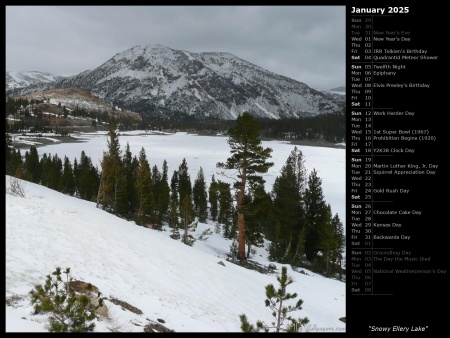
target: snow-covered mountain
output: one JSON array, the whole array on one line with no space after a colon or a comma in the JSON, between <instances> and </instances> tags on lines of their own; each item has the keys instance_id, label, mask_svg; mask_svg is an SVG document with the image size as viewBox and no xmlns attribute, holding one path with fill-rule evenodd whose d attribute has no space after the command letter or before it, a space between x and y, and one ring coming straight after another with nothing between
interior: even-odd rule
<instances>
[{"instance_id":1,"label":"snow-covered mountain","mask_svg":"<svg viewBox=\"0 0 450 338\"><path fill-rule=\"evenodd\" d=\"M36 91L63 88L77 88L86 90L108 102L121 105L135 111L139 111L142 115L164 117L169 113L180 112L199 117L214 117L224 119L235 119L241 112L248 111L256 116L276 119L320 114L341 110L340 104L318 91L301 82L271 72L228 53L195 53L174 49L157 44L153 45L136 46L117 54L96 69L86 71L74 76L47 83L42 82L25 88L7 90L7 95L20 96Z\"/></svg>"},{"instance_id":2,"label":"snow-covered mountain","mask_svg":"<svg viewBox=\"0 0 450 338\"><path fill-rule=\"evenodd\" d=\"M48 73L45 73L37 71L25 71L21 72L6 72L6 89L7 91L12 89L19 88L27 87L31 85L38 84L47 83L59 80L64 78L64 77Z\"/></svg>"}]
</instances>

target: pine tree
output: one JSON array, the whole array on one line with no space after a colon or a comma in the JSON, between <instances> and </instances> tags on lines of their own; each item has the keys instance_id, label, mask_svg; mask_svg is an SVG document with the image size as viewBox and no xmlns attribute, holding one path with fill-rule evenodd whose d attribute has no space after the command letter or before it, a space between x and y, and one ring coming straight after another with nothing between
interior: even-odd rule
<instances>
[{"instance_id":1,"label":"pine tree","mask_svg":"<svg viewBox=\"0 0 450 338\"><path fill-rule=\"evenodd\" d=\"M53 156L51 160L50 169L48 174L49 178L48 186L50 189L57 190L59 191L60 189L62 173L62 169L63 167L61 158L56 154Z\"/></svg>"},{"instance_id":2,"label":"pine tree","mask_svg":"<svg viewBox=\"0 0 450 338\"><path fill-rule=\"evenodd\" d=\"M168 216L168 224L170 228L178 228L181 226L178 202L176 198L171 197L170 200L170 204Z\"/></svg>"},{"instance_id":3,"label":"pine tree","mask_svg":"<svg viewBox=\"0 0 450 338\"><path fill-rule=\"evenodd\" d=\"M156 221L160 226L166 220L167 214L169 208L170 198L170 189L168 183L168 168L167 161L164 159L162 169L162 175L159 181L158 186L158 191L157 193L158 197L156 203L156 208L158 216Z\"/></svg>"},{"instance_id":4,"label":"pine tree","mask_svg":"<svg viewBox=\"0 0 450 338\"><path fill-rule=\"evenodd\" d=\"M235 237L235 232L231 229L234 219L234 212L233 201L231 193L231 188L229 183L226 183L219 180L217 183L217 190L219 194L218 198L219 208L217 219L217 222L223 224L224 233L224 237L231 239Z\"/></svg>"},{"instance_id":5,"label":"pine tree","mask_svg":"<svg viewBox=\"0 0 450 338\"><path fill-rule=\"evenodd\" d=\"M162 176L161 172L159 170L158 166L155 164L152 168L151 172L152 180L152 191L154 199L154 205L153 216L154 222L160 224L158 220L162 219L159 214L160 212L158 207L160 202L159 201L161 194L160 196L160 191Z\"/></svg>"},{"instance_id":6,"label":"pine tree","mask_svg":"<svg viewBox=\"0 0 450 338\"><path fill-rule=\"evenodd\" d=\"M277 221L277 227L276 229L269 229L268 237L272 242L272 247L276 246L277 250L273 251L270 258L285 263L293 263L299 260L304 252L304 237L305 219L304 196L306 176L306 170L304 166L304 160L302 152L295 147L281 169L280 176L276 177L272 190L274 216Z\"/></svg>"},{"instance_id":7,"label":"pine tree","mask_svg":"<svg viewBox=\"0 0 450 338\"><path fill-rule=\"evenodd\" d=\"M188 230L194 226L195 216L195 211L189 196L185 195L180 205L180 215L182 227L184 228L184 233L182 237L182 242L188 245L192 245L195 240L188 235Z\"/></svg>"},{"instance_id":8,"label":"pine tree","mask_svg":"<svg viewBox=\"0 0 450 338\"><path fill-rule=\"evenodd\" d=\"M193 198L195 210L200 222L206 222L207 216L207 195L206 184L202 167L200 167L199 171L196 178L194 182L193 191Z\"/></svg>"},{"instance_id":9,"label":"pine tree","mask_svg":"<svg viewBox=\"0 0 450 338\"><path fill-rule=\"evenodd\" d=\"M320 232L326 222L329 222L330 218L330 214L328 211L327 205L324 199L322 188L322 180L318 177L315 169L313 169L308 178L308 185L305 192L305 223L306 227L305 242L305 251L306 257L311 263L317 256L317 254L320 249Z\"/></svg>"},{"instance_id":10,"label":"pine tree","mask_svg":"<svg viewBox=\"0 0 450 338\"><path fill-rule=\"evenodd\" d=\"M331 274L333 268L338 260L341 260L344 246L345 239L343 233L343 226L339 219L337 214L331 219L331 207L328 203L327 207L327 211L329 215L329 221L321 224L322 228L320 232L320 250L322 250L325 267L325 273L327 276Z\"/></svg>"},{"instance_id":11,"label":"pine tree","mask_svg":"<svg viewBox=\"0 0 450 338\"><path fill-rule=\"evenodd\" d=\"M6 174L13 176L17 178L22 178L23 176L22 170L23 166L23 163L21 154L20 149L15 150L13 148L10 153L9 158L6 164L7 169L6 170Z\"/></svg>"},{"instance_id":12,"label":"pine tree","mask_svg":"<svg viewBox=\"0 0 450 338\"><path fill-rule=\"evenodd\" d=\"M49 185L49 177L51 170L51 154L48 154L44 153L40 160L39 164L42 171L41 177L40 180L40 184L46 187L50 186Z\"/></svg>"},{"instance_id":13,"label":"pine tree","mask_svg":"<svg viewBox=\"0 0 450 338\"><path fill-rule=\"evenodd\" d=\"M154 211L154 201L153 188L152 177L149 164L146 157L145 149L142 146L139 156L139 166L137 170L136 185L136 189L138 201L138 208L137 212L138 222L140 224L151 222L153 222L152 215Z\"/></svg>"},{"instance_id":14,"label":"pine tree","mask_svg":"<svg viewBox=\"0 0 450 338\"><path fill-rule=\"evenodd\" d=\"M210 206L210 212L212 220L215 221L218 214L218 193L219 195L218 188L218 184L215 180L214 173L212 176L211 182L208 193Z\"/></svg>"},{"instance_id":15,"label":"pine tree","mask_svg":"<svg viewBox=\"0 0 450 338\"><path fill-rule=\"evenodd\" d=\"M178 205L179 203L178 188L179 184L178 171L175 170L172 175L171 179L170 190L171 188L170 197L171 199L175 199L177 202Z\"/></svg>"},{"instance_id":16,"label":"pine tree","mask_svg":"<svg viewBox=\"0 0 450 338\"><path fill-rule=\"evenodd\" d=\"M191 200L192 196L192 188L187 162L185 158L183 158L183 160L179 167L178 174L178 192L180 204L184 199L184 197L188 196Z\"/></svg>"},{"instance_id":17,"label":"pine tree","mask_svg":"<svg viewBox=\"0 0 450 338\"><path fill-rule=\"evenodd\" d=\"M31 146L29 152L27 151L25 152L24 171L24 179L38 184L40 183L41 175L41 168L38 154L37 150L35 146Z\"/></svg>"},{"instance_id":18,"label":"pine tree","mask_svg":"<svg viewBox=\"0 0 450 338\"><path fill-rule=\"evenodd\" d=\"M308 317L295 319L287 313L303 309L302 308L303 300L300 298L294 306L290 305L286 306L285 302L289 300L298 297L296 293L291 294L286 291L288 285L293 284L293 279L287 275L287 268L283 266L281 276L277 276L277 280L279 283L279 289L275 290L275 288L272 284L266 285L266 296L265 305L272 310L272 315L276 320L269 325L261 321L257 321L256 326L254 326L249 323L245 314L240 314L241 328L242 332L257 332L262 331L269 332L269 331L278 333L281 332L299 332L302 326L306 325L309 321ZM282 327L286 319L290 322L286 327Z\"/></svg>"},{"instance_id":19,"label":"pine tree","mask_svg":"<svg viewBox=\"0 0 450 338\"><path fill-rule=\"evenodd\" d=\"M74 175L71 162L66 155L64 158L64 165L63 172L61 180L61 192L72 196L74 194L75 190L75 184Z\"/></svg>"},{"instance_id":20,"label":"pine tree","mask_svg":"<svg viewBox=\"0 0 450 338\"><path fill-rule=\"evenodd\" d=\"M250 193L244 198L245 206L246 230L247 258L249 258L253 246L258 247L262 247L264 244L264 229L272 223L271 202L269 195L265 191L263 184L257 184L250 188Z\"/></svg>"},{"instance_id":21,"label":"pine tree","mask_svg":"<svg viewBox=\"0 0 450 338\"><path fill-rule=\"evenodd\" d=\"M126 191L126 182L124 178L124 173L121 156L118 134L116 130L117 125L115 119L112 117L109 122L108 137L107 143L108 149L107 151L103 153L103 157L101 164L102 169L101 174L100 184L97 197L97 208L100 204L116 214L122 211L121 209L126 209L125 205Z\"/></svg>"},{"instance_id":22,"label":"pine tree","mask_svg":"<svg viewBox=\"0 0 450 338\"><path fill-rule=\"evenodd\" d=\"M122 163L123 163L126 188L125 199L127 207L127 212L134 213L137 203L136 198L137 200L137 195L135 187L136 187L136 176L137 170L139 163L136 157L133 157L130 148L128 141L122 159Z\"/></svg>"},{"instance_id":23,"label":"pine tree","mask_svg":"<svg viewBox=\"0 0 450 338\"><path fill-rule=\"evenodd\" d=\"M268 148L263 148L259 135L261 127L259 122L249 112L244 112L242 116L238 116L236 125L230 128L228 132L229 137L227 141L231 149L232 156L228 158L226 163L219 162L215 165L219 168L228 170L231 169L237 170L234 187L238 190L237 197L238 227L239 232L238 251L238 259L242 260L246 260L245 247L245 234L244 199L247 183L252 184L257 182L264 183L263 177L258 174L266 173L273 163L266 161L271 155L272 149Z\"/></svg>"},{"instance_id":24,"label":"pine tree","mask_svg":"<svg viewBox=\"0 0 450 338\"><path fill-rule=\"evenodd\" d=\"M75 159L74 163L74 172L76 187L80 198L89 201L93 201L97 198L97 194L99 189L100 179L99 174L97 168L93 166L92 161L85 153L86 152L82 151L80 157L79 165Z\"/></svg>"}]
</instances>

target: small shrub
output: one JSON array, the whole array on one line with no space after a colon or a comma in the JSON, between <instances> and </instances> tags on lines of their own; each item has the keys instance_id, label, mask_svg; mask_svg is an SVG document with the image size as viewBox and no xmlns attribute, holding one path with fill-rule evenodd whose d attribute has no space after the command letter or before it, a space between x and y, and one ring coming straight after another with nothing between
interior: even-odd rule
<instances>
[{"instance_id":1,"label":"small shrub","mask_svg":"<svg viewBox=\"0 0 450 338\"><path fill-rule=\"evenodd\" d=\"M10 194L10 195L17 196L24 198L25 196L25 191L23 185L19 179L14 177L10 176L10 182L9 187L6 192Z\"/></svg>"},{"instance_id":2,"label":"small shrub","mask_svg":"<svg viewBox=\"0 0 450 338\"><path fill-rule=\"evenodd\" d=\"M198 238L198 239L202 241L206 241L209 237L209 236L213 234L213 233L209 227L208 229L204 230Z\"/></svg>"},{"instance_id":3,"label":"small shrub","mask_svg":"<svg viewBox=\"0 0 450 338\"><path fill-rule=\"evenodd\" d=\"M92 290L92 285L88 284L87 288L81 292L77 293L70 289L69 284L69 279L70 267L63 272L66 276L66 283L63 282L61 275L61 268L59 266L52 274L54 277L48 274L44 285L37 285L29 292L34 309L36 313L46 312L50 312L49 321L50 325L49 332L92 332L96 326L92 321L97 318L96 310L103 305L104 298L100 297L101 293L99 291L95 300L98 301L97 305L93 305L93 300L90 295Z\"/></svg>"},{"instance_id":4,"label":"small shrub","mask_svg":"<svg viewBox=\"0 0 450 338\"><path fill-rule=\"evenodd\" d=\"M264 304L272 310L272 316L275 317L276 321L272 322L270 326L261 321L257 321L256 327L249 323L245 314L240 314L241 328L242 332L259 332L261 331L268 332L272 329L272 332L299 332L300 328L310 322L307 317L295 319L288 315L289 312L300 310L303 300L299 299L295 306L285 306L284 301L296 298L297 294L295 293L291 294L286 292L286 287L293 282L292 278L287 275L287 268L282 266L282 275L277 277L280 287L277 291L272 284L266 285L266 294L267 298ZM290 322L286 327L282 327L285 320Z\"/></svg>"}]
</instances>

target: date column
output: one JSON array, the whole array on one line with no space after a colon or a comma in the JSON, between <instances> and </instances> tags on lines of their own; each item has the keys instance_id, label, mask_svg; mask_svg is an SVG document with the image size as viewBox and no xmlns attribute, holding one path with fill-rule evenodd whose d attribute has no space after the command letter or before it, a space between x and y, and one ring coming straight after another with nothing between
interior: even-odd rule
<instances>
[{"instance_id":1,"label":"date column","mask_svg":"<svg viewBox=\"0 0 450 338\"><path fill-rule=\"evenodd\" d=\"M373 197L372 192L372 133L373 129L372 112L372 54L373 50L372 43L372 16L352 15L351 21L350 44L351 57L350 62L350 99L351 103L350 112L350 188L350 226L349 230L350 246L349 264L350 270L350 288L352 295L371 295L373 291L373 265L372 216Z\"/></svg>"}]
</instances>

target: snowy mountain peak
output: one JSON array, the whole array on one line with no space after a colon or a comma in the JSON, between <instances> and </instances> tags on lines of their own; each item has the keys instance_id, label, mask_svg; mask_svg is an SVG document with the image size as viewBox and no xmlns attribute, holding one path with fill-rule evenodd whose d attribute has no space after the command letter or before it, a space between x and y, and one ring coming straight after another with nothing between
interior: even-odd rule
<instances>
[{"instance_id":1,"label":"snowy mountain peak","mask_svg":"<svg viewBox=\"0 0 450 338\"><path fill-rule=\"evenodd\" d=\"M142 116L165 118L172 113L180 112L199 118L213 117L223 119L234 119L240 114L247 111L258 117L280 119L334 112L342 110L342 102L337 102L331 97L309 87L304 83L273 73L229 53L223 52L211 52L197 53L174 49L158 44L138 45L118 53L94 70L81 73L72 77L52 82L33 85L23 89L7 90L7 94L16 96L23 95L39 90L66 88L79 88L90 92L108 102L114 102L129 109L140 112Z\"/></svg>"},{"instance_id":2,"label":"snowy mountain peak","mask_svg":"<svg viewBox=\"0 0 450 338\"><path fill-rule=\"evenodd\" d=\"M8 72L7 70L6 75L6 88L20 88L29 86L38 83L47 83L55 81L64 78L64 77L44 72L34 71L28 71L16 72L12 71Z\"/></svg>"}]
</instances>

